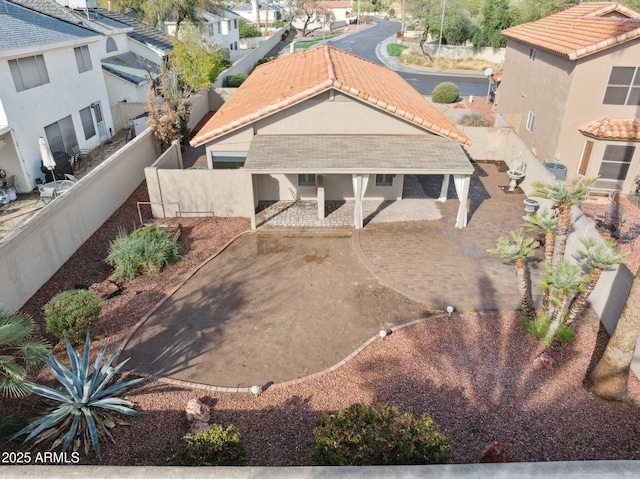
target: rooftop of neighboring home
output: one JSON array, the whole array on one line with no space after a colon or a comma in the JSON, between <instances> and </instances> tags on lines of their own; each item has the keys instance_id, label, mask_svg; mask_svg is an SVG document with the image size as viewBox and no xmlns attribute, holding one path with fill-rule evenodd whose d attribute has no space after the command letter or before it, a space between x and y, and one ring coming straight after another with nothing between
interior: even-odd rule
<instances>
[{"instance_id":1,"label":"rooftop of neighboring home","mask_svg":"<svg viewBox=\"0 0 640 479\"><path fill-rule=\"evenodd\" d=\"M63 42L95 36L96 33L78 25L52 17L8 0L0 0L0 11L8 13L0 16L0 50L31 47L40 45ZM45 3L44 1L32 0L29 4L38 4Z\"/></svg>"},{"instance_id":2,"label":"rooftop of neighboring home","mask_svg":"<svg viewBox=\"0 0 640 479\"><path fill-rule=\"evenodd\" d=\"M593 138L611 140L630 141L640 141L640 120L633 118L613 118L607 116L595 121L580 129L582 133Z\"/></svg>"},{"instance_id":3,"label":"rooftop of neighboring home","mask_svg":"<svg viewBox=\"0 0 640 479\"><path fill-rule=\"evenodd\" d=\"M411 86L395 72L383 66L329 46L323 46L307 51L301 51L278 60L266 63L256 68L238 90L202 128L191 141L191 146L197 146L329 90L334 89L443 137L454 139L469 146L472 142Z\"/></svg>"},{"instance_id":4,"label":"rooftop of neighboring home","mask_svg":"<svg viewBox=\"0 0 640 479\"><path fill-rule=\"evenodd\" d=\"M572 61L640 37L640 14L615 2L586 2L536 21L508 28L501 33L506 37L566 57Z\"/></svg>"}]
</instances>

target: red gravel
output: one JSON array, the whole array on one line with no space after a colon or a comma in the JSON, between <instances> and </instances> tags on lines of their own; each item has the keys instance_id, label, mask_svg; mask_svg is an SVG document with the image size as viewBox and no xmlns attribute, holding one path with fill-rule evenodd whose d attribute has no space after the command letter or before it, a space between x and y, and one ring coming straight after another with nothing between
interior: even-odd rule
<instances>
[{"instance_id":1,"label":"red gravel","mask_svg":"<svg viewBox=\"0 0 640 479\"><path fill-rule=\"evenodd\" d=\"M115 444L103 443L103 465L164 465L172 458L188 428L183 410L190 398L197 398L212 407L211 422L235 425L248 446L250 465L310 465L313 448L313 429L322 415L357 402L394 404L403 410L431 414L451 444L451 460L455 463L474 463L487 445L496 440L504 444L512 461L640 459L638 444L640 384L632 374L629 403L605 403L583 391L582 378L606 345L607 333L594 331L595 317L589 316L578 324L578 335L572 344L551 352L555 360L554 369L533 369L532 362L540 351L539 342L523 332L516 312L482 312L435 316L391 334L385 341L377 340L345 366L320 378L283 389L269 388L257 398L249 394L211 393L152 382L129 392L127 397L148 415L129 419L131 426L114 429ZM182 254L188 257L154 278L141 278L128 283L122 295L107 301L93 348L98 349L107 337L117 345L143 314L187 274L239 232L248 229L247 220L216 218L183 218L184 231L179 241ZM102 281L110 274L103 262L110 241L121 227L130 229L137 216L136 201L145 201L145 188L143 184L119 211L51 279L22 309L42 324L41 306L52 296L79 283ZM32 417L42 405L36 397L19 400L0 399L0 411ZM97 463L96 458L82 456L82 463ZM54 349L59 358L63 350L59 343ZM25 446L13 445L13 450L24 450ZM38 381L50 379L44 372Z\"/></svg>"}]
</instances>

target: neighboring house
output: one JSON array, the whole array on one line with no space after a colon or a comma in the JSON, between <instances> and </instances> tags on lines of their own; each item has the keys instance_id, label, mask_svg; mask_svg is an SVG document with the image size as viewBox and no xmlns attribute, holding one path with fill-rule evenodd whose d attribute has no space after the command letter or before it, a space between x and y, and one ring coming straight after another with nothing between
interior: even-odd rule
<instances>
[{"instance_id":1,"label":"neighboring house","mask_svg":"<svg viewBox=\"0 0 640 479\"><path fill-rule=\"evenodd\" d=\"M261 27L263 28L265 23L266 18L268 25L272 25L275 21L284 19L287 15L287 10L280 5L269 3L268 8L266 4L259 4L259 9L256 11L255 3L251 2L252 3L246 3L234 5L230 7L233 12L243 18L250 23L258 24L258 12Z\"/></svg>"},{"instance_id":2,"label":"neighboring house","mask_svg":"<svg viewBox=\"0 0 640 479\"><path fill-rule=\"evenodd\" d=\"M312 2L305 2L300 10L294 18L292 25L300 30L307 24L306 30L315 30L325 28L329 29L335 22L344 25L351 20L357 20L357 8L355 12L351 2L346 1L316 1Z\"/></svg>"},{"instance_id":3,"label":"neighboring house","mask_svg":"<svg viewBox=\"0 0 640 479\"><path fill-rule=\"evenodd\" d=\"M470 140L401 77L390 69L328 46L324 46L260 65L191 140L192 147L205 145L209 170L237 171L238 181L208 185L211 190L234 189L228 196L242 194L255 229L255 208L259 201L304 199L317 201L319 217L324 218L325 200L355 199L354 226L362 227L362 199L367 198L398 200L402 198L404 174L444 174L442 201L446 199L449 176L453 175L460 203L455 226L466 227L468 189L473 168L461 145L470 145ZM239 184L245 189L238 193Z\"/></svg>"},{"instance_id":4,"label":"neighboring house","mask_svg":"<svg viewBox=\"0 0 640 479\"><path fill-rule=\"evenodd\" d=\"M529 147L534 155L543 162L558 160L567 167L567 177L601 177L600 183L627 193L634 190L634 182L639 173L640 159L640 14L613 2L587 2L537 21L506 29L502 33L508 38L502 81L497 93L496 111Z\"/></svg>"},{"instance_id":5,"label":"neighboring house","mask_svg":"<svg viewBox=\"0 0 640 479\"><path fill-rule=\"evenodd\" d=\"M240 16L232 11L227 9L222 9L216 13L206 11L202 11L201 22L198 27L201 34L212 42L231 52L239 50L239 31L238 20ZM165 22L165 27L168 35L175 35L176 22Z\"/></svg>"},{"instance_id":6,"label":"neighboring house","mask_svg":"<svg viewBox=\"0 0 640 479\"><path fill-rule=\"evenodd\" d=\"M38 140L44 136L53 152L72 153L74 148L92 149L108 138L113 128L108 96L100 63L99 45L102 36L82 26L43 14L6 0L0 0L0 142L4 145L0 152L0 168L13 177L17 192L30 192L36 186L36 179L43 178Z\"/></svg>"}]
</instances>

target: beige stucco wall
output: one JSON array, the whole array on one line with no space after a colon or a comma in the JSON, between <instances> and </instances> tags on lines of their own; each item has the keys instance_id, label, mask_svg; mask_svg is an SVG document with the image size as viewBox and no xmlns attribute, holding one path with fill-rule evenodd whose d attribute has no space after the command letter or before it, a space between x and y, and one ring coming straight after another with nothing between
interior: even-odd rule
<instances>
[{"instance_id":1,"label":"beige stucco wall","mask_svg":"<svg viewBox=\"0 0 640 479\"><path fill-rule=\"evenodd\" d=\"M0 287L0 304L11 312L21 307L126 200L144 179L144 168L153 163L159 154L159 149L152 131L148 129L90 172L63 195L54 200L0 241ZM105 258L94 258L99 262Z\"/></svg>"},{"instance_id":2,"label":"beige stucco wall","mask_svg":"<svg viewBox=\"0 0 640 479\"><path fill-rule=\"evenodd\" d=\"M605 116L616 118L640 118L640 106L603 105L603 100L612 66L628 66L635 67L640 65L640 40L622 44L589 56L577 62L574 81L567 102L565 120L561 130L557 150L562 156L561 162L568 166L568 176L576 176L585 141L589 139L577 130L582 127ZM640 165L640 142L631 143L625 142L609 142L602 140L595 140L594 147L586 176L591 177L597 176L605 146L609 144L621 145L628 144L636 146L636 151L623 188L624 193L631 193Z\"/></svg>"},{"instance_id":3,"label":"beige stucco wall","mask_svg":"<svg viewBox=\"0 0 640 479\"><path fill-rule=\"evenodd\" d=\"M552 161L556 154L561 125L565 117L565 106L572 82L575 63L537 48L534 62L529 60L530 46L510 39L508 42L503 73L503 79L497 91L496 110L509 124L528 146L536 157L543 162ZM536 116L532 133L526 129L527 116L530 110Z\"/></svg>"}]
</instances>

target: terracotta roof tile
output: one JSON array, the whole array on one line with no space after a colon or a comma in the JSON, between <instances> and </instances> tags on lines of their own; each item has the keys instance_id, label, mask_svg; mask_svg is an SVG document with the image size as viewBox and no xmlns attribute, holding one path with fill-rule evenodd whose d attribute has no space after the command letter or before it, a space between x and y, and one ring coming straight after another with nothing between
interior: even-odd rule
<instances>
[{"instance_id":1,"label":"terracotta roof tile","mask_svg":"<svg viewBox=\"0 0 640 479\"><path fill-rule=\"evenodd\" d=\"M629 9L615 2L586 2L540 20L520 25L505 30L501 33L509 38L543 49L574 60L630 40L640 36L640 14Z\"/></svg>"},{"instance_id":2,"label":"terracotta roof tile","mask_svg":"<svg viewBox=\"0 0 640 479\"><path fill-rule=\"evenodd\" d=\"M440 135L454 139L469 146L472 142L411 86L395 72L382 66L329 46L324 46L306 51L302 51L279 60L266 63L256 68L243 84L208 122L197 133L191 141L191 146L197 146L233 130L330 89L338 90Z\"/></svg>"},{"instance_id":3,"label":"terracotta roof tile","mask_svg":"<svg viewBox=\"0 0 640 479\"><path fill-rule=\"evenodd\" d=\"M607 140L634 141L640 141L640 120L636 118L613 118L606 116L589 124L579 130L587 136L598 139Z\"/></svg>"}]
</instances>

